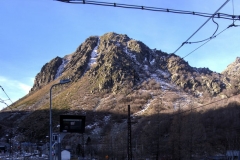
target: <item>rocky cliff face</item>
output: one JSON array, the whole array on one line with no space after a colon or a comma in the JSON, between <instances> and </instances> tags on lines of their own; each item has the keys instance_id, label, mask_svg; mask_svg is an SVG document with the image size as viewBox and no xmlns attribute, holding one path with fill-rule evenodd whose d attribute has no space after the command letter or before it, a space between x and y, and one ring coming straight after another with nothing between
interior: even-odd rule
<instances>
[{"instance_id":1,"label":"rocky cliff face","mask_svg":"<svg viewBox=\"0 0 240 160\"><path fill-rule=\"evenodd\" d=\"M238 56L235 61L229 65L227 67L222 73L226 78L225 79L227 85L228 83L229 89L230 90L232 90L232 92L239 93L240 87L240 59Z\"/></svg>"},{"instance_id":2,"label":"rocky cliff face","mask_svg":"<svg viewBox=\"0 0 240 160\"><path fill-rule=\"evenodd\" d=\"M83 76L86 70L87 70L88 64L90 60L91 56L91 54L96 46L97 46L98 41L98 37L97 36L93 36L88 38L87 38L85 42L80 45L77 49L72 55L65 67L63 74L62 72L63 77L61 78L67 78L73 80L71 81L76 81Z\"/></svg>"},{"instance_id":3,"label":"rocky cliff face","mask_svg":"<svg viewBox=\"0 0 240 160\"><path fill-rule=\"evenodd\" d=\"M227 68L221 73L224 75L228 77L234 77L232 78L237 77L235 78L239 77L240 77L240 57L237 57L235 61L227 66Z\"/></svg>"},{"instance_id":4,"label":"rocky cliff face","mask_svg":"<svg viewBox=\"0 0 240 160\"><path fill-rule=\"evenodd\" d=\"M34 84L30 92L35 91L39 89L41 89L41 87L47 84L55 79L56 77L57 72L59 68L62 63L62 58L58 57L55 58L49 62L44 65L41 70L36 76L35 79Z\"/></svg>"},{"instance_id":5,"label":"rocky cliff face","mask_svg":"<svg viewBox=\"0 0 240 160\"><path fill-rule=\"evenodd\" d=\"M218 94L222 92L222 90L226 88L225 86L226 86L222 80L224 76L218 73L212 71L207 68L195 68L188 65L189 64L179 57L175 55L171 55L168 59L168 70L170 71L171 75L171 81L179 86L185 90L193 93L196 95L200 95L204 92L208 94L213 96Z\"/></svg>"},{"instance_id":6,"label":"rocky cliff face","mask_svg":"<svg viewBox=\"0 0 240 160\"><path fill-rule=\"evenodd\" d=\"M86 70L89 59L94 48L97 44L98 40L98 37L89 37L85 42L81 44L73 54L69 55L67 55L63 58L57 57L52 60L44 65L41 70L37 75L35 78L34 84L30 92L38 90L43 86L52 81L60 77L63 79L63 78L67 78L72 80L73 81L78 79L83 75L85 70Z\"/></svg>"},{"instance_id":7,"label":"rocky cliff face","mask_svg":"<svg viewBox=\"0 0 240 160\"><path fill-rule=\"evenodd\" d=\"M44 85L57 78L68 78L75 82L84 75L88 76L89 82L92 84L91 91L109 89L115 92L120 91L122 84L128 84L130 88L147 79L154 79L157 81L171 83L179 86L185 90L192 93L197 96L205 93L211 96L215 96L219 94L224 90L231 87L232 81L229 81L240 74L238 72L240 57L233 64L229 65L228 69L221 74L213 72L207 68L196 68L192 67L185 61L176 55L172 54L168 54L156 49L151 49L141 42L130 38L126 35L111 33L107 33L99 37L95 36L89 37L85 42L80 45L74 53L63 58L58 57L52 60L43 66L42 70L37 74L34 85L31 91L39 90Z\"/></svg>"}]
</instances>

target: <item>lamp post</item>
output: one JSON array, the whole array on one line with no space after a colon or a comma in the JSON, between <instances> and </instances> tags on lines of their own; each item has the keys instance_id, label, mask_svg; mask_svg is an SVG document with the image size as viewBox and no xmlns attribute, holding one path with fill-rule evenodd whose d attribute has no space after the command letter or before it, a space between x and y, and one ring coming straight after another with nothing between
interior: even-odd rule
<instances>
[{"instance_id":1,"label":"lamp post","mask_svg":"<svg viewBox=\"0 0 240 160\"><path fill-rule=\"evenodd\" d=\"M52 100L51 95L52 95L51 91L52 93L52 88L57 85L59 85L71 82L69 79L64 79L66 80L60 80L60 82L51 86L50 91L50 107L49 114L50 112L49 121L50 132L49 139L50 137L49 141L50 139L49 146L49 159L52 160Z\"/></svg>"}]
</instances>

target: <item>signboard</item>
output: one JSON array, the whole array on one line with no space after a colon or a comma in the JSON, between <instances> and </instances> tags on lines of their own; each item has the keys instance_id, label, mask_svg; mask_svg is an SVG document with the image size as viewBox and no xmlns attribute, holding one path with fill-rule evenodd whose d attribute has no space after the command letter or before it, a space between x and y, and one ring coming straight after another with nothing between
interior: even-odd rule
<instances>
[{"instance_id":1,"label":"signboard","mask_svg":"<svg viewBox=\"0 0 240 160\"><path fill-rule=\"evenodd\" d=\"M85 116L73 115L60 115L60 132L69 133L84 133L85 129Z\"/></svg>"}]
</instances>

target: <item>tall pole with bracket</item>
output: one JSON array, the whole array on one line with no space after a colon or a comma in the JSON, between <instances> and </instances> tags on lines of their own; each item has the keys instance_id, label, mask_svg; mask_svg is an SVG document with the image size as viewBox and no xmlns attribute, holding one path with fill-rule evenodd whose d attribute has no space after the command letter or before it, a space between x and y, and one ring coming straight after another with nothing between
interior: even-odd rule
<instances>
[{"instance_id":1,"label":"tall pole with bracket","mask_svg":"<svg viewBox=\"0 0 240 160\"><path fill-rule=\"evenodd\" d=\"M59 85L71 82L69 79L64 79L66 80L60 80L60 82L51 86L50 91L50 106L49 115L50 113L49 118L49 128L50 126L49 132L50 136L49 134L49 142L50 140L49 145L50 143L49 150L49 160L52 160L53 156L52 158L52 139L53 141L52 132L52 88L57 85Z\"/></svg>"},{"instance_id":2,"label":"tall pole with bracket","mask_svg":"<svg viewBox=\"0 0 240 160\"><path fill-rule=\"evenodd\" d=\"M130 109L130 105L128 105L128 151L127 149L128 153L128 160L132 160L132 150L131 135L131 124Z\"/></svg>"}]
</instances>

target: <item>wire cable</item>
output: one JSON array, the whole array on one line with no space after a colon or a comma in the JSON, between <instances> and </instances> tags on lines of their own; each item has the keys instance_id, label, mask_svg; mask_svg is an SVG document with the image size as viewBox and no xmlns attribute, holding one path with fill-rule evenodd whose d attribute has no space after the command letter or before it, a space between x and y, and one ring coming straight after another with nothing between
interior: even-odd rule
<instances>
[{"instance_id":1,"label":"wire cable","mask_svg":"<svg viewBox=\"0 0 240 160\"><path fill-rule=\"evenodd\" d=\"M181 46L176 49L173 53L175 54L185 43L186 42L192 38L206 23L212 18L215 16L213 15L216 15L218 11L222 9L230 0L228 0L216 11L215 12L212 16L207 19L207 21L206 21L192 34L186 41L181 44Z\"/></svg>"},{"instance_id":2,"label":"wire cable","mask_svg":"<svg viewBox=\"0 0 240 160\"><path fill-rule=\"evenodd\" d=\"M233 24L230 25L226 28L220 32L216 35L209 38L208 41L207 41L192 51L183 57L181 58L184 59L185 58L200 48L210 41L215 38L222 33L231 27L237 27L240 25L235 25L233 21ZM192 43L187 43L190 44Z\"/></svg>"},{"instance_id":3,"label":"wire cable","mask_svg":"<svg viewBox=\"0 0 240 160\"><path fill-rule=\"evenodd\" d=\"M0 98L0 103L5 103L5 101Z\"/></svg>"},{"instance_id":4,"label":"wire cable","mask_svg":"<svg viewBox=\"0 0 240 160\"><path fill-rule=\"evenodd\" d=\"M5 91L1 85L0 87L8 98L8 100L9 100L13 103L9 96L8 95Z\"/></svg>"},{"instance_id":5,"label":"wire cable","mask_svg":"<svg viewBox=\"0 0 240 160\"><path fill-rule=\"evenodd\" d=\"M110 2L91 1L86 0L55 0L57 1L64 2L72 4L86 4L102 6L114 7L132 9L145 10L150 11L163 12L181 14L185 14L198 16L207 17L211 17L224 19L231 20L240 20L240 15L231 15L222 13L218 13L214 14L198 12L190 11L178 10L174 9L162 8L152 7L136 5L123 4Z\"/></svg>"},{"instance_id":6,"label":"wire cable","mask_svg":"<svg viewBox=\"0 0 240 160\"><path fill-rule=\"evenodd\" d=\"M9 108L11 108L9 109L13 112L12 108L3 100L0 98L0 103L6 104L5 105Z\"/></svg>"},{"instance_id":7,"label":"wire cable","mask_svg":"<svg viewBox=\"0 0 240 160\"><path fill-rule=\"evenodd\" d=\"M12 109L5 101L9 100L13 103L9 96L8 95L5 91L1 85L0 87L8 98L7 100L2 100L0 97L0 103L4 103L8 108L10 108L11 111L14 111Z\"/></svg>"},{"instance_id":8,"label":"wire cable","mask_svg":"<svg viewBox=\"0 0 240 160\"><path fill-rule=\"evenodd\" d=\"M214 36L217 31L219 27L218 23L214 21L214 18L212 18L212 20L217 26L217 27L213 34L212 33L212 37L211 35L210 37L203 40L191 42L185 42L183 43L187 44L200 43L211 39L217 37L215 36Z\"/></svg>"}]
</instances>

